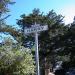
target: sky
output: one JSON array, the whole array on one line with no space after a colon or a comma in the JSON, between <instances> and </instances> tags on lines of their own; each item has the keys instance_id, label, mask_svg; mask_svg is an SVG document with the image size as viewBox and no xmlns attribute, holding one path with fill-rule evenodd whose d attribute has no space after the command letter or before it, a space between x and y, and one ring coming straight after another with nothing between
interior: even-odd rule
<instances>
[{"instance_id":1,"label":"sky","mask_svg":"<svg viewBox=\"0 0 75 75\"><path fill-rule=\"evenodd\" d=\"M9 7L10 11L8 14L12 15L7 19L6 23L10 25L17 25L16 22L17 22L16 19L20 19L20 15L24 14L29 15L27 14L31 13L34 8L39 8L41 12L44 12L45 14L49 12L49 11L53 9L57 14L60 14L66 17L64 19L65 24L67 24L73 22L73 19L75 15L75 0L12 0L16 2L14 5L10 5Z\"/></svg>"},{"instance_id":2,"label":"sky","mask_svg":"<svg viewBox=\"0 0 75 75\"><path fill-rule=\"evenodd\" d=\"M0 44L5 42L3 41L6 40L11 40L16 43L18 42L15 40L14 40L13 36L11 36L8 32L6 36L6 32L5 34L0 32Z\"/></svg>"}]
</instances>

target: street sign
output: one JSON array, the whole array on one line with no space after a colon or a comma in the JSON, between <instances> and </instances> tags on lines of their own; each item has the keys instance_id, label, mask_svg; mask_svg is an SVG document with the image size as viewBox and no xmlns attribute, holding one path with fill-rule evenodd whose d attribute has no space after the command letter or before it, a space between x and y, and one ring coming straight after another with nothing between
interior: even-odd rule
<instances>
[{"instance_id":1,"label":"street sign","mask_svg":"<svg viewBox=\"0 0 75 75\"><path fill-rule=\"evenodd\" d=\"M43 31L48 30L48 26L47 25L41 26L39 25L41 24L36 24L36 22L34 26L33 24L30 28L25 28L24 30L24 34L28 34L33 33L35 34L35 50L36 48L35 52L36 62L36 75L40 75L40 71L39 66L40 68L39 63L39 58L38 45L38 32L39 32Z\"/></svg>"},{"instance_id":2,"label":"street sign","mask_svg":"<svg viewBox=\"0 0 75 75\"><path fill-rule=\"evenodd\" d=\"M37 26L33 26L30 28L25 28L24 31L25 34L38 32L47 30L48 28L48 26L47 25L43 26L41 26L35 25Z\"/></svg>"}]
</instances>

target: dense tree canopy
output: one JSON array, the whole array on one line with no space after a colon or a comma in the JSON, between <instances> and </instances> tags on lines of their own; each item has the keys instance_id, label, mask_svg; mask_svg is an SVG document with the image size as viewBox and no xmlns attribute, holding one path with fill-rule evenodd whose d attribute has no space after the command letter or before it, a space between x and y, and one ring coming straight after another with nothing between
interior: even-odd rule
<instances>
[{"instance_id":1,"label":"dense tree canopy","mask_svg":"<svg viewBox=\"0 0 75 75\"><path fill-rule=\"evenodd\" d=\"M34 74L34 67L35 69L34 64L34 60L32 59L33 57L31 53L30 54L30 50L25 48L19 44L14 44L13 45L12 40L8 39L9 40L6 40L4 45L0 46L0 75L27 75Z\"/></svg>"},{"instance_id":2,"label":"dense tree canopy","mask_svg":"<svg viewBox=\"0 0 75 75\"><path fill-rule=\"evenodd\" d=\"M0 0L0 33L6 33L4 34L8 35L9 34L13 36L14 40L12 42L12 38L8 38L8 40L5 40L4 38L4 42L0 43L0 75L30 75L30 74L34 75L35 68L34 65L35 63L34 62L32 52L31 54L30 49L26 48L20 44L22 42L20 41L21 42L17 41L18 37L19 39L19 33L21 37L21 32L19 32L16 28L12 27L14 26L6 25L5 20L9 15L8 14L5 18L4 15L9 11L8 6L9 4L13 4L15 2L11 2L11 0ZM2 35L0 34L0 38ZM14 42L15 40L18 42Z\"/></svg>"},{"instance_id":3,"label":"dense tree canopy","mask_svg":"<svg viewBox=\"0 0 75 75\"><path fill-rule=\"evenodd\" d=\"M71 67L75 67L75 63L74 65L75 61L75 20L74 22L69 25L71 26L68 26L67 30L63 37L62 38L63 44L62 42L63 50L58 52L60 53L60 54L64 56L67 55L68 58L69 56L69 60L66 62L66 64L67 62L66 67L70 68Z\"/></svg>"},{"instance_id":4,"label":"dense tree canopy","mask_svg":"<svg viewBox=\"0 0 75 75\"><path fill-rule=\"evenodd\" d=\"M19 32L15 27L14 29L13 25L7 25L5 22L5 21L10 15L11 14L7 15L5 14L10 11L9 9L9 5L11 5L15 3L16 2L14 2L11 0L0 0L0 32L4 32L2 33L6 32L13 36L14 37L15 37L19 36ZM6 16L5 17L5 15L6 15Z\"/></svg>"},{"instance_id":5,"label":"dense tree canopy","mask_svg":"<svg viewBox=\"0 0 75 75\"><path fill-rule=\"evenodd\" d=\"M39 46L40 60L40 64L42 65L39 65L43 68L49 68L50 66L53 67L50 64L52 63L53 66L55 62L58 61L69 62L70 65L67 65L65 66L74 67L75 58L74 45L74 39L75 41L74 37L75 38L74 36L75 20L72 24L68 25L65 26L64 21L63 23L63 18L65 18L61 15L57 15L53 10L49 11L46 15L42 12L42 14L39 9L34 9L33 12L28 15L23 14L22 16L21 14L21 19L16 23L22 27L22 32L24 32L24 28L27 27L31 27L31 25L32 25L36 22L38 24L43 25L47 24L48 26L48 31L42 32L39 34ZM27 35L27 37L25 36L26 37L24 40L24 36L22 37L23 45L28 47L29 45L31 49L32 45L35 45L34 44L34 40L33 33L31 36ZM32 43L33 40L33 44ZM30 43L27 43L28 42Z\"/></svg>"},{"instance_id":6,"label":"dense tree canopy","mask_svg":"<svg viewBox=\"0 0 75 75\"><path fill-rule=\"evenodd\" d=\"M13 0L0 0L0 15L9 11L8 6L10 4L16 3L11 1Z\"/></svg>"},{"instance_id":7,"label":"dense tree canopy","mask_svg":"<svg viewBox=\"0 0 75 75\"><path fill-rule=\"evenodd\" d=\"M17 24L21 26L22 28L22 32L24 32L24 28L27 27L32 27L30 26L36 22L38 24L43 25L47 24L48 26L48 30L44 32L41 32L39 35L39 46L40 60L40 64L42 65L39 65L43 68L48 68L52 67L50 64L54 65L52 64L57 60L56 57L58 56L57 53L58 50L62 50L64 48L61 47L62 43L60 43L62 35L63 37L64 35L67 30L67 28L64 24L63 19L64 17L61 15L57 15L53 10L49 11L45 16L45 14L40 12L39 9L34 9L33 12L28 15L22 14L24 15L22 15L20 20L18 20ZM22 41L24 41L23 44L23 45L28 47L29 46L31 47L32 44L32 40L34 43L34 38L32 34L31 36L33 37L31 37L28 35L24 40L24 35L22 38ZM28 44L27 42L29 42L29 45Z\"/></svg>"},{"instance_id":8,"label":"dense tree canopy","mask_svg":"<svg viewBox=\"0 0 75 75\"><path fill-rule=\"evenodd\" d=\"M0 74L3 71L8 72L6 73L11 72L12 72L11 69L16 70L14 71L18 71L22 74L19 75L23 74L34 73L33 70L34 72L34 64L33 66L34 60L33 62L32 55L30 53L26 52L23 52L26 54L22 54L21 49L22 47L26 51L24 47L31 48L29 49L34 48L34 34L29 35L25 35L24 32L25 27L31 27L31 25L34 25L35 21L37 24L44 25L48 25L48 30L44 32L38 33L39 35L39 46L40 62L40 69L42 68L47 69L52 68L55 63L56 62L61 60L62 61L69 63L70 64L66 66L73 67L75 66L74 64L75 62L75 50L74 52L75 46L74 47L75 41L75 18L74 21L72 24L68 25L65 26L64 21L63 23L63 18L65 18L61 15L57 15L53 10L50 11L46 14L45 14L38 9L34 9L31 13L27 15L25 14L21 15L21 19L18 19L17 24L22 28L21 31L19 31L15 29L10 26L4 26L6 25L4 21L5 18L6 18L8 17L3 18L2 17L3 14L9 11L8 9L8 5L13 3L9 0L0 0L0 32L9 32L9 34L11 34L15 39L16 37L16 39L18 43L23 43L19 46L18 44L16 47L13 47L13 45L6 46L8 45L6 43L4 46L0 47L0 51L4 53L6 53L4 59L1 58L2 63L1 61L0 63L2 64L1 67L0 72L1 70ZM26 57L27 60L23 60L22 62L20 61L19 63L16 61L18 56L21 57L20 55L16 54L17 53L18 53L22 55L25 55L25 57L22 58L25 58ZM10 62L9 61L12 62L10 61L14 62L9 65L11 68L9 72L8 69L9 68L6 62ZM7 61L6 59L5 61L5 58L9 60ZM13 63L18 63L17 65ZM32 62L30 65L29 62ZM11 49L10 50L10 51L7 50ZM12 67L15 66L15 68ZM29 63L29 68L28 66ZM15 53L14 51L15 49ZM9 56L11 57L8 57ZM15 57L17 58L14 58ZM10 60L11 59L13 60ZM25 63L26 62L28 63Z\"/></svg>"}]
</instances>

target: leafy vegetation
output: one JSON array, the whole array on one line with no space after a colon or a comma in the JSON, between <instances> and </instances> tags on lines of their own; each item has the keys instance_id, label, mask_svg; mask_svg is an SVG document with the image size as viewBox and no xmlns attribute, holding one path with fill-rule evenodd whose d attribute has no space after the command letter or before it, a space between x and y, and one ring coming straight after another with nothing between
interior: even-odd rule
<instances>
[{"instance_id":1,"label":"leafy vegetation","mask_svg":"<svg viewBox=\"0 0 75 75\"><path fill-rule=\"evenodd\" d=\"M3 43L2 41L2 44L0 44L0 75L30 75L30 74L34 75L35 73L35 68L34 64L35 66L35 61L33 60L33 56L31 52L30 53L30 49L26 48L20 44L22 42L17 41L18 38L19 40L19 33L21 37L21 33L16 29L12 26L6 25L5 20L5 19L9 17L9 15L5 17L4 18L4 13L5 15L8 11L9 13L8 5L11 4L15 3L10 0L0 0L0 32L3 33L8 33L12 36L14 37L12 38L16 38L12 41L13 40L9 38L6 40L5 38ZM16 40L17 42L14 41Z\"/></svg>"},{"instance_id":2,"label":"leafy vegetation","mask_svg":"<svg viewBox=\"0 0 75 75\"><path fill-rule=\"evenodd\" d=\"M48 31L42 32L39 34L39 45L40 61L40 68L45 69L43 70L53 68L53 65L58 61L68 62L71 64L68 66L73 67L75 66L73 65L75 60L74 45L74 26L75 22L74 22L70 25L66 25L66 27L63 21L63 18L65 18L61 15L57 15L53 10L49 11L50 12L46 14L48 15L43 15L45 14L39 11L41 10L37 9L34 9L33 12L26 16L25 14L21 15L21 19L19 20L18 20L17 24L22 27L22 32L24 32L24 28L27 27L31 27L31 25L32 25L36 22L38 24L43 25L47 24L48 26ZM23 35L22 37L22 41L24 41L22 45L24 45L26 47L30 46L30 49L34 44L34 39L33 35L29 36L31 35L27 35L26 39ZM28 43L26 42L30 42L28 46L27 45ZM74 66L69 66L72 65Z\"/></svg>"},{"instance_id":3,"label":"leafy vegetation","mask_svg":"<svg viewBox=\"0 0 75 75\"><path fill-rule=\"evenodd\" d=\"M35 70L33 56L30 50L31 49L35 47L32 46L36 45L34 43L34 36L33 34L29 35L25 35L24 32L24 28L27 27L31 27L31 25L34 25L35 21L37 24L44 25L48 25L48 30L44 32L38 33L39 35L39 46L40 62L40 68L41 70L52 69L54 65L57 61L62 61L64 62L63 67L66 68L64 67L68 68L75 67L74 63L75 63L75 46L75 17L73 23L65 26L64 21L63 23L63 18L65 18L61 15L57 15L53 10L49 11L46 15L38 9L35 9L28 15L25 14L21 15L21 19L18 19L17 23L22 29L20 31L16 29L11 26L6 25L4 19L6 19L9 15L5 17L3 17L3 14L5 14L9 11L8 6L10 4L11 4L15 3L10 0L0 0L0 32L8 32L9 34L13 36L13 37L17 42L17 44L13 43L11 40L5 41L4 45L1 45L0 48L0 74L3 75L3 74L6 75L27 75L34 74L34 68ZM34 55L34 51L32 51L33 53ZM28 49L29 47L30 49ZM18 44L19 43L21 44Z\"/></svg>"},{"instance_id":4,"label":"leafy vegetation","mask_svg":"<svg viewBox=\"0 0 75 75\"><path fill-rule=\"evenodd\" d=\"M4 45L0 46L0 75L27 75L34 74L34 68L35 70L34 64L35 64L33 59L33 55L31 54L29 49L25 48L22 46L18 44L15 44L15 45L10 41L12 40L7 40Z\"/></svg>"}]
</instances>

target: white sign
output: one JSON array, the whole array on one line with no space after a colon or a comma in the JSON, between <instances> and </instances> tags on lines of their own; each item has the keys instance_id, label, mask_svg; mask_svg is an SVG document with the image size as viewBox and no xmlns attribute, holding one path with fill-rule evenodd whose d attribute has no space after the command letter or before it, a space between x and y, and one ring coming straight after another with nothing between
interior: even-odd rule
<instances>
[{"instance_id":1,"label":"white sign","mask_svg":"<svg viewBox=\"0 0 75 75\"><path fill-rule=\"evenodd\" d=\"M44 31L48 29L48 26L47 25L43 26L36 26L38 25L34 26L30 28L25 28L24 31L25 34L29 33L33 33L37 32Z\"/></svg>"}]
</instances>

